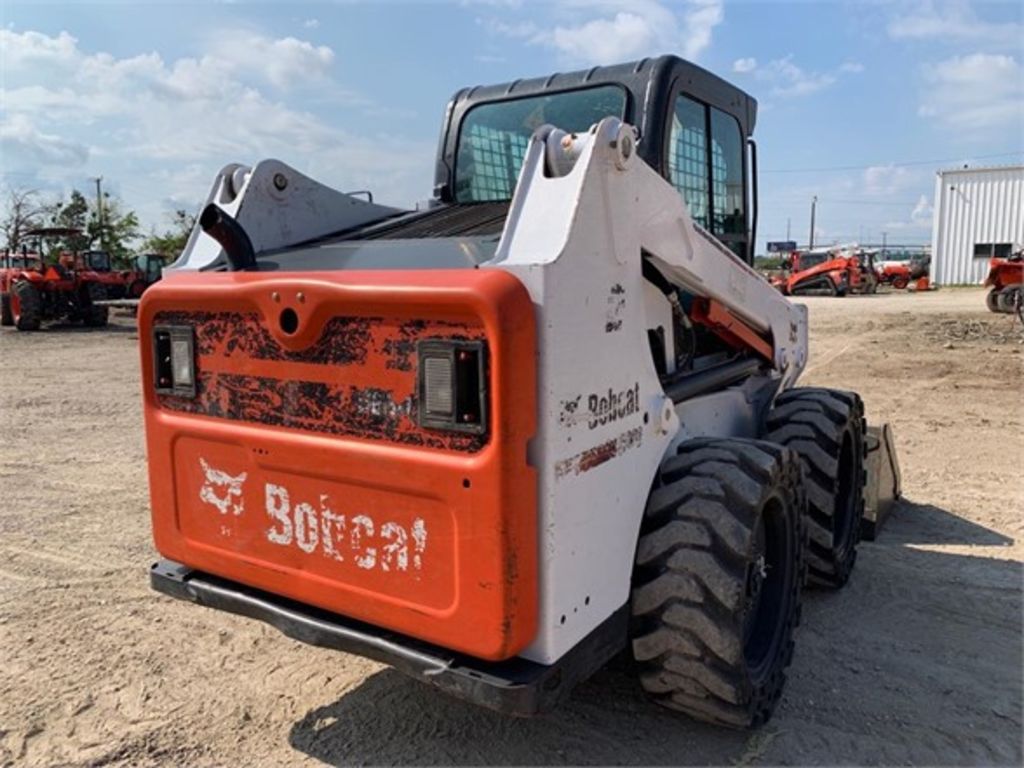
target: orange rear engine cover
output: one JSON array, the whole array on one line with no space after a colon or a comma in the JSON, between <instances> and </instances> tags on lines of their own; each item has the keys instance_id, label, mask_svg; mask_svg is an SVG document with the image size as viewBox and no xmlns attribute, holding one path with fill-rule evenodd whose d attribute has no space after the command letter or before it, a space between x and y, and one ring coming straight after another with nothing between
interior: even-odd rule
<instances>
[{"instance_id":1,"label":"orange rear engine cover","mask_svg":"<svg viewBox=\"0 0 1024 768\"><path fill-rule=\"evenodd\" d=\"M497 270L294 273L184 273L169 276L144 293L139 322L154 540L161 555L193 568L481 658L497 661L515 655L533 639L537 620L536 476L527 462L527 444L536 429L535 324L530 296L515 277ZM424 340L484 342L488 427L484 435L427 428L418 423L417 344ZM156 393L153 327L191 328L195 353L195 397Z\"/></svg>"}]
</instances>

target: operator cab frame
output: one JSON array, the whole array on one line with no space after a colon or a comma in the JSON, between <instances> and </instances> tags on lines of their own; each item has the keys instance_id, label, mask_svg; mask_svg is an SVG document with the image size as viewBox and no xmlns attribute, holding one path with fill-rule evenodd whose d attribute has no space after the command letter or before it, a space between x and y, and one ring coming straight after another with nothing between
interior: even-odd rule
<instances>
[{"instance_id":1,"label":"operator cab frame","mask_svg":"<svg viewBox=\"0 0 1024 768\"><path fill-rule=\"evenodd\" d=\"M511 198L530 134L547 121L566 131L585 132L595 120L584 104L579 113L582 124L566 125L566 119L547 119L546 111L556 95L588 92L607 96L609 87L622 89L621 113L613 115L638 128L637 154L680 192L695 223L707 230L746 262L752 264L757 220L756 151L752 138L758 105L751 96L702 68L675 56L668 55L624 64L459 90L447 105L436 161L434 195L441 204L499 202ZM489 135L479 131L470 138L465 133L476 110L505 104L520 107L528 114L520 126L508 128L500 124L502 117L495 112ZM492 166L496 157L507 166L497 184L492 179L467 192L466 173L459 166L474 154Z\"/></svg>"}]
</instances>

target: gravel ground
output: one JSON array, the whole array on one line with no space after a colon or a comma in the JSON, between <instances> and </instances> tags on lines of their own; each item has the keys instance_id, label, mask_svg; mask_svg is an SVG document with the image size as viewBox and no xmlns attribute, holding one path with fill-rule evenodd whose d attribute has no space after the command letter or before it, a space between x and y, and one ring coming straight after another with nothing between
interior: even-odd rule
<instances>
[{"instance_id":1,"label":"gravel ground","mask_svg":"<svg viewBox=\"0 0 1024 768\"><path fill-rule=\"evenodd\" d=\"M530 720L508 719L446 697L373 662L304 646L259 623L175 602L148 590L146 569L155 556L150 541L135 329L127 318L99 331L56 327L36 334L0 333L0 765L95 765L490 764L1022 764L1022 573L1024 521L1024 396L1021 334L1007 317L988 314L981 290L947 290L929 293L810 300L812 357L804 383L857 389L865 397L870 421L893 422L907 495L877 542L864 544L852 582L842 593L808 595L787 691L773 721L756 733L732 733L692 722L646 703L621 665L600 672L555 713Z\"/></svg>"}]
</instances>

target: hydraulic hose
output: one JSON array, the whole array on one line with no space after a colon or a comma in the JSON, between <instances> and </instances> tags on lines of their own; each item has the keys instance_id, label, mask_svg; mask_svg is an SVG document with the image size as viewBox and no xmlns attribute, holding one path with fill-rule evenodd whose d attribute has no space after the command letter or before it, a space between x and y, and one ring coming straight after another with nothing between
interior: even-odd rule
<instances>
[{"instance_id":1,"label":"hydraulic hose","mask_svg":"<svg viewBox=\"0 0 1024 768\"><path fill-rule=\"evenodd\" d=\"M204 232L214 238L223 248L230 271L257 271L258 267L252 242L242 226L232 217L215 204L210 202L202 212L199 221L200 226Z\"/></svg>"}]
</instances>

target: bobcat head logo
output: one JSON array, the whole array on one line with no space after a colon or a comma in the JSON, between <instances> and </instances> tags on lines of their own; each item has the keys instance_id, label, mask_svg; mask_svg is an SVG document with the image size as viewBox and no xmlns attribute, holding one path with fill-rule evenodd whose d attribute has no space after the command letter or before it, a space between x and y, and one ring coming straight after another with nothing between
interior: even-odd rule
<instances>
[{"instance_id":1,"label":"bobcat head logo","mask_svg":"<svg viewBox=\"0 0 1024 768\"><path fill-rule=\"evenodd\" d=\"M200 500L215 506L222 515L226 515L230 509L233 515L240 516L244 510L243 486L248 474L244 472L236 476L232 476L208 465L204 459L199 459L205 477L205 481L199 493Z\"/></svg>"}]
</instances>

